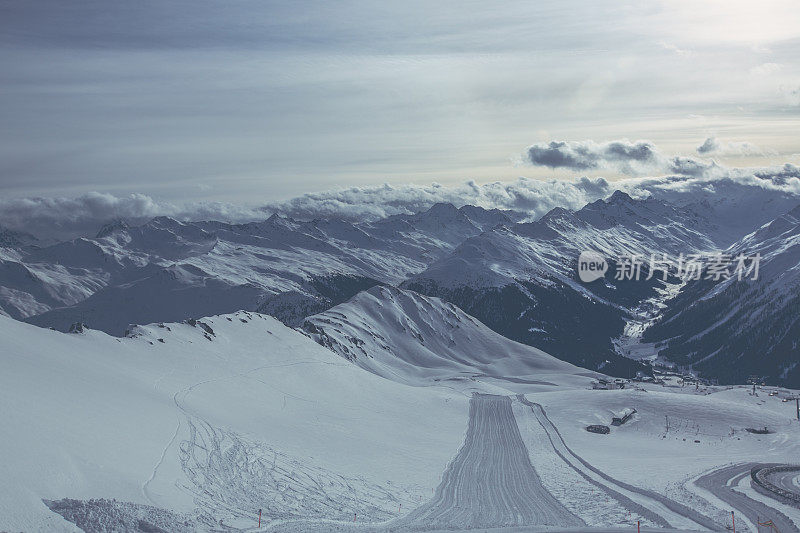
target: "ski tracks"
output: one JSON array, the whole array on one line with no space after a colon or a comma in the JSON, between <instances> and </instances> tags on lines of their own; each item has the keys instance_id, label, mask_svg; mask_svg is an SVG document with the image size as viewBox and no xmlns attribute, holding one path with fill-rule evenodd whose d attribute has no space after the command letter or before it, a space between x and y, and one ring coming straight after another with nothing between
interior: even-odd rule
<instances>
[{"instance_id":1,"label":"ski tracks","mask_svg":"<svg viewBox=\"0 0 800 533\"><path fill-rule=\"evenodd\" d=\"M531 526L584 526L583 521L571 513L545 489L531 463L511 407L511 397L476 394L471 398L468 430L462 447L447 468L433 499L393 524L390 530L415 529L469 529L485 527Z\"/></svg>"},{"instance_id":2,"label":"ski tracks","mask_svg":"<svg viewBox=\"0 0 800 533\"><path fill-rule=\"evenodd\" d=\"M683 505L655 492L637 487L615 479L594 467L570 449L556 427L549 418L541 405L529 401L521 394L516 397L523 404L528 406L548 436L552 446L558 456L586 480L605 491L631 511L637 513L662 527L672 527L684 529L700 529L723 530L721 526L709 518Z\"/></svg>"}]
</instances>

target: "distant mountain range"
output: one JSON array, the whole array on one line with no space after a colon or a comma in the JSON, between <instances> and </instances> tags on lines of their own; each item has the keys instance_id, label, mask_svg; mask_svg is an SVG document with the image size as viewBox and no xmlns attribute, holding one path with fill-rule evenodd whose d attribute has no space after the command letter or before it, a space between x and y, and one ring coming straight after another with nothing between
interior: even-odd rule
<instances>
[{"instance_id":1,"label":"distant mountain range","mask_svg":"<svg viewBox=\"0 0 800 533\"><path fill-rule=\"evenodd\" d=\"M740 281L736 278L716 281L703 279L689 282L677 297L668 302L667 308L644 333L643 341L657 343L663 356L726 382L743 382L750 376L767 377L769 381L795 384L800 383L800 257L800 205L791 211L743 238L724 252L730 256L761 254L758 278Z\"/></svg>"},{"instance_id":2,"label":"distant mountain range","mask_svg":"<svg viewBox=\"0 0 800 533\"><path fill-rule=\"evenodd\" d=\"M413 325L408 334L421 328L415 317L432 302L448 302L454 315L433 324L431 332L469 315L510 340L538 348L566 362L608 374L627 375L649 370L644 360L660 357L722 381L742 381L743 376L758 374L780 383L800 385L797 314L800 307L798 228L800 197L763 187L747 187L721 179L704 186L702 194L681 194L678 186L637 199L619 191L573 212L558 207L536 221L523 221L520 213L438 203L425 212L357 223L333 219L301 221L275 215L261 222L235 224L213 221L184 222L160 216L139 227L113 220L94 236L45 246L33 237L0 229L0 314L65 331L78 321L115 335L123 335L130 325L174 321L241 310L259 310L334 346L344 355L376 340L365 317ZM672 267L666 279L616 280L613 274L619 257L726 252L761 253L761 278L754 282L697 280L683 284ZM577 257L584 250L595 250L607 258L610 273L593 283L581 283L576 273ZM389 350L381 365L402 372L402 350ZM640 348L631 359L632 345Z\"/></svg>"}]
</instances>

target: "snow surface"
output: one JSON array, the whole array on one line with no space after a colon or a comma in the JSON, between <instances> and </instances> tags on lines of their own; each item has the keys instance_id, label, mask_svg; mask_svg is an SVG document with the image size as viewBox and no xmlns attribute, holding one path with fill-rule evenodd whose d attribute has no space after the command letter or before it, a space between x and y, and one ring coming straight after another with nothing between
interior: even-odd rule
<instances>
[{"instance_id":1,"label":"snow surface","mask_svg":"<svg viewBox=\"0 0 800 533\"><path fill-rule=\"evenodd\" d=\"M560 361L539 350L507 340L447 302L392 287L375 287L305 321L302 330L291 330L270 316L243 311L181 323L178 319L256 306L267 294L311 294L313 278L341 273L395 282L433 265L422 275L473 288L522 278L546 285L555 278L571 284L570 261L582 247L602 246L632 252L718 246L729 234L701 230L706 220L696 206L677 207L618 194L575 213L557 209L539 223L516 225L503 214L438 204L428 212L361 224L335 220L302 222L276 217L257 224L183 223L162 217L136 229L114 223L95 237L42 248L15 245L0 252L0 422L4 431L0 444L0 531L76 531L74 523L144 521L170 531L207 530L220 527L253 530L258 508L273 531L387 531L427 529L426 516L448 528L566 521L600 527L661 526L724 529L729 505L694 482L704 475L722 480L731 464L796 462L800 433L789 389L775 396L740 386L688 387L670 377L663 384L628 383L625 390L592 390L590 383L598 375ZM773 283L765 299L796 292L797 213L790 213L744 238L737 246L762 250ZM158 313L176 322L133 327L119 339L92 329L68 335L11 320L29 313L65 322L77 312L105 329L128 317L143 324ZM633 419L603 435L586 431L588 425L610 425L612 415L635 408ZM752 493L745 478L735 478L740 492L770 507L770 502ZM539 494L551 503L537 508L524 495ZM734 214L732 206L716 201L713 212ZM485 469L491 468L492 487L479 487ZM774 303L758 310L769 321ZM766 427L771 432L759 435L746 430Z\"/></svg>"},{"instance_id":2,"label":"snow surface","mask_svg":"<svg viewBox=\"0 0 800 533\"><path fill-rule=\"evenodd\" d=\"M207 521L250 525L259 507L268 512L264 520L290 519L299 516L346 520L356 511L368 520L385 520L429 494L462 441L467 421L467 398L446 389L415 389L369 374L270 317L246 312L203 319L213 335L200 325L172 324L138 327L133 338L115 338L96 331L74 334L47 331L0 316L0 423L2 427L0 475L0 531L74 531L74 527L46 507L42 500L107 498L173 510L205 523L197 511L198 501Z\"/></svg>"},{"instance_id":3,"label":"snow surface","mask_svg":"<svg viewBox=\"0 0 800 533\"><path fill-rule=\"evenodd\" d=\"M513 222L503 212L473 207L458 209L449 204L437 204L427 211L413 215L398 215L374 222L357 224L337 219L302 222L274 215L265 221L239 225L213 221L187 223L160 216L141 226L131 227L122 222L108 224L93 238L82 238L39 248L21 245L21 239L8 237L0 249L0 307L16 319L29 318L39 325L65 330L74 322L82 321L97 329L120 336L128 324L167 321L231 312L242 309L253 310L268 297L284 293L316 297L313 281L333 275L367 278L386 283L398 283L444 255L466 239L499 224Z\"/></svg>"},{"instance_id":4,"label":"snow surface","mask_svg":"<svg viewBox=\"0 0 800 533\"><path fill-rule=\"evenodd\" d=\"M666 302L661 311L663 315L645 334L649 341L659 343L661 351L684 364L694 364L710 375L728 374L720 377L729 382L736 368L742 369L735 377L741 382L750 374L768 376L770 382L781 382L793 386L800 381L800 374L795 370L800 326L797 310L800 303L800 206L795 208L746 236L723 252L733 260L732 273L738 256L760 256L757 279L746 273L740 280L737 274L717 282L706 280L689 282L675 300ZM735 365L728 367L731 361L736 361Z\"/></svg>"},{"instance_id":5,"label":"snow surface","mask_svg":"<svg viewBox=\"0 0 800 533\"><path fill-rule=\"evenodd\" d=\"M554 358L541 350L512 341L498 334L450 303L398 288L378 286L359 294L348 302L337 306L323 313L309 317L303 327L313 338L364 369L390 379L416 385L449 380L482 377L511 378L519 382L548 387L556 386L553 380L587 386L593 373Z\"/></svg>"},{"instance_id":6,"label":"snow surface","mask_svg":"<svg viewBox=\"0 0 800 533\"><path fill-rule=\"evenodd\" d=\"M258 508L273 531L397 531L429 529L425 516L448 528L484 525L549 524L562 519L599 527L632 527L635 519L644 524L696 529L707 523L722 530L728 511L691 485L696 476L735 462L791 462L799 450L800 424L793 420L794 407L762 392L753 397L744 387L681 387L673 380L616 391L592 390L582 370L556 361L541 352L503 340L442 302L394 289L373 290L350 302L354 325L364 326L374 310L369 298L382 297L390 314L373 322L369 331L388 339L385 348L365 357L386 363L361 368L268 316L242 312L183 323L157 324L135 328L127 338L117 338L95 331L67 334L41 329L0 316L0 421L7 437L0 441L0 454L13 460L1 463L0 529L31 531L75 531L55 510L85 525L90 519L171 524L168 530L207 530L217 525L252 531ZM503 501L516 508L521 486L548 494L519 516L502 510ZM637 411L631 420L604 436L585 431L588 424L609 424L613 415L631 407ZM515 355L486 373L479 371L484 349L510 351ZM520 366L552 384L501 375ZM490 394L486 412L468 408L473 393ZM399 325L419 332L401 345L393 331ZM493 470L494 489L480 488L486 467ZM433 336L420 328L425 322L448 335ZM410 372L410 362L441 362ZM745 430L765 426L773 433L758 436ZM432 321L445 319L460 325L449 330ZM380 371L403 384L373 374Z\"/></svg>"}]
</instances>

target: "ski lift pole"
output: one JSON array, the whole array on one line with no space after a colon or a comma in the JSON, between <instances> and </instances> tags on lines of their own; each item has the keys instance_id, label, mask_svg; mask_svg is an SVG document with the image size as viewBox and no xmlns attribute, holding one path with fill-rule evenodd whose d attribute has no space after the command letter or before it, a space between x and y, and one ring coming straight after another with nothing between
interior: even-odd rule
<instances>
[{"instance_id":1,"label":"ski lift pole","mask_svg":"<svg viewBox=\"0 0 800 533\"><path fill-rule=\"evenodd\" d=\"M733 510L731 511L732 521L733 533L735 533L736 532L735 527L735 519L734 512Z\"/></svg>"}]
</instances>

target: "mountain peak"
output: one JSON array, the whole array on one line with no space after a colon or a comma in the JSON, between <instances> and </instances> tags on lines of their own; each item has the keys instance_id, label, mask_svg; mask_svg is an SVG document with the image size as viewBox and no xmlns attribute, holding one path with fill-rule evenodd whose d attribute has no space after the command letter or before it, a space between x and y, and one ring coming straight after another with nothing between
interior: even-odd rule
<instances>
[{"instance_id":1,"label":"mountain peak","mask_svg":"<svg viewBox=\"0 0 800 533\"><path fill-rule=\"evenodd\" d=\"M629 194L620 190L615 190L610 197L605 200L605 203L610 204L629 203L635 201Z\"/></svg>"},{"instance_id":2,"label":"mountain peak","mask_svg":"<svg viewBox=\"0 0 800 533\"><path fill-rule=\"evenodd\" d=\"M0 225L0 246L4 246L13 247L22 246L36 242L38 239L32 235L8 229Z\"/></svg>"},{"instance_id":3,"label":"mountain peak","mask_svg":"<svg viewBox=\"0 0 800 533\"><path fill-rule=\"evenodd\" d=\"M462 214L453 204L449 203L440 202L434 204L430 209L423 213L424 214L440 217L444 216L449 217L453 217Z\"/></svg>"},{"instance_id":4,"label":"mountain peak","mask_svg":"<svg viewBox=\"0 0 800 533\"><path fill-rule=\"evenodd\" d=\"M171 217L164 215L160 215L162 216L157 216L150 220L146 225L155 226L168 226L166 227L181 226L185 224Z\"/></svg>"},{"instance_id":5,"label":"mountain peak","mask_svg":"<svg viewBox=\"0 0 800 533\"><path fill-rule=\"evenodd\" d=\"M497 208L487 209L472 205L465 205L457 210L466 216L474 224L478 226L484 231L500 225L508 225L512 224L516 221L505 212Z\"/></svg>"},{"instance_id":6,"label":"mountain peak","mask_svg":"<svg viewBox=\"0 0 800 533\"><path fill-rule=\"evenodd\" d=\"M124 231L129 229L129 225L122 219L118 219L104 225L97 233L95 238L103 238L108 236L119 231Z\"/></svg>"}]
</instances>

